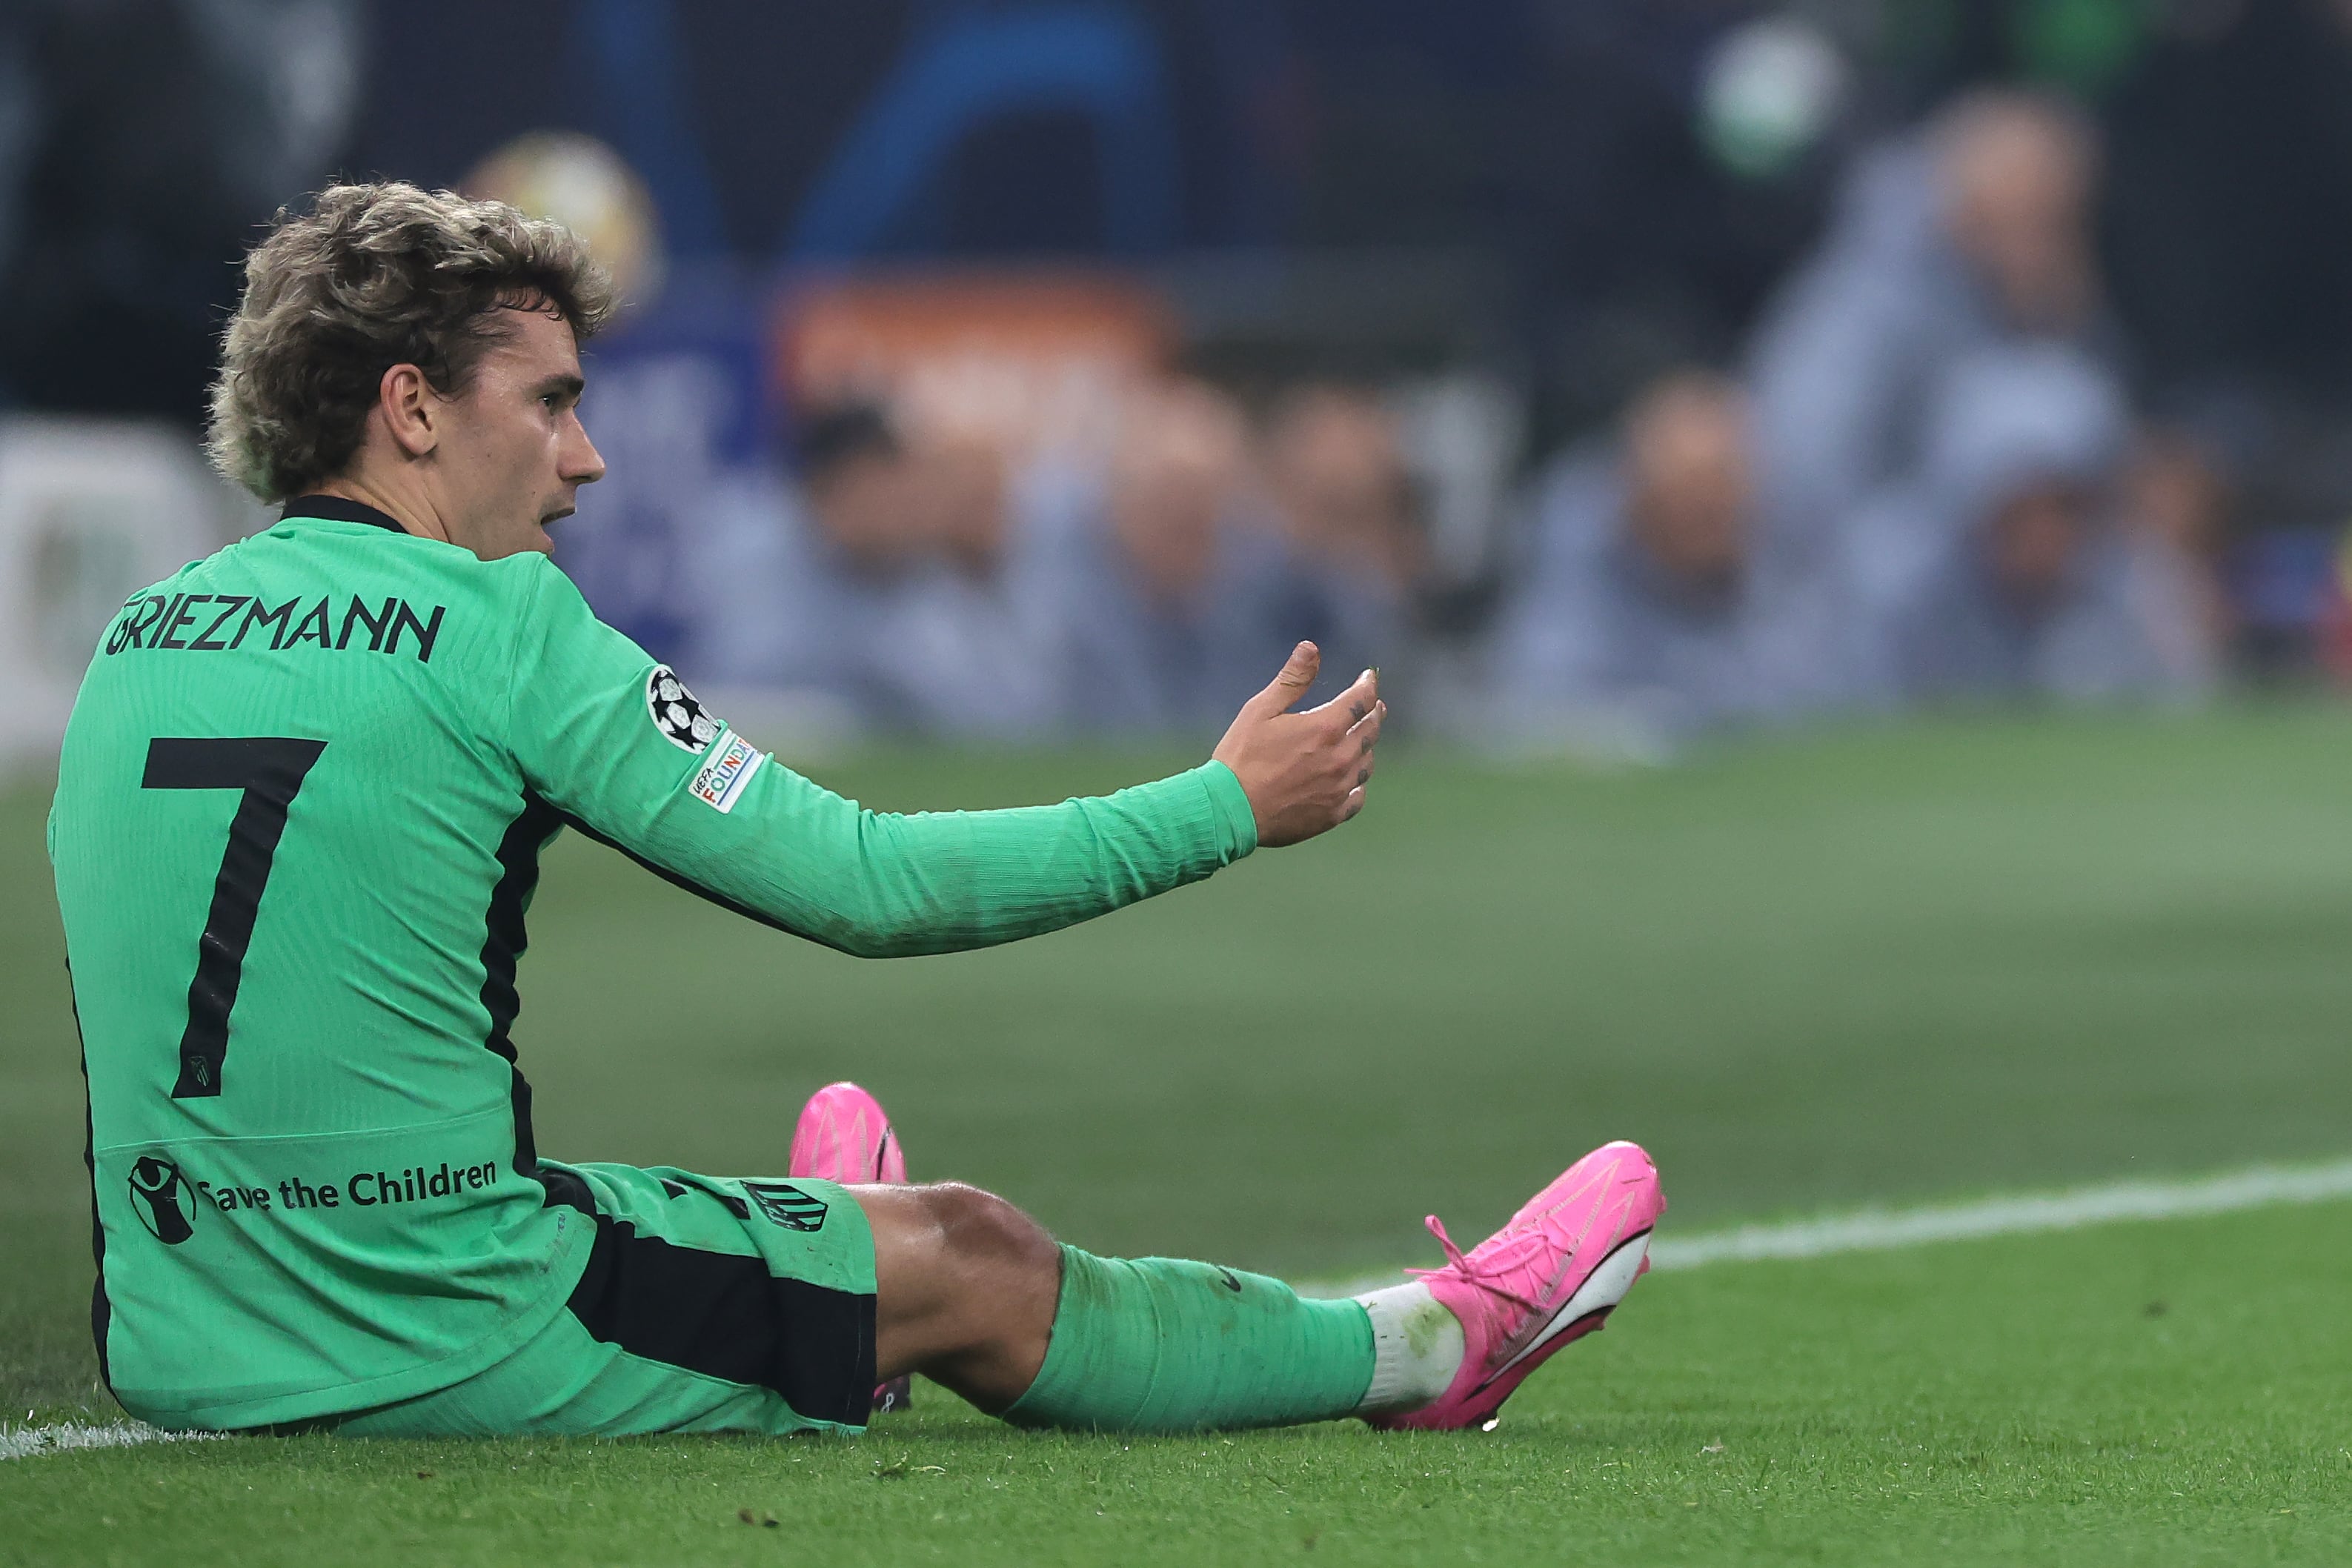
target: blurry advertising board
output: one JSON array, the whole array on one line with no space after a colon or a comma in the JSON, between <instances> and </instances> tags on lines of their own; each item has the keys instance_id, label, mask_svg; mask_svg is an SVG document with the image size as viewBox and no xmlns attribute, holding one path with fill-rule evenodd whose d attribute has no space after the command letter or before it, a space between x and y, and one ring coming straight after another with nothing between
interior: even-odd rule
<instances>
[{"instance_id":1,"label":"blurry advertising board","mask_svg":"<svg viewBox=\"0 0 2352 1568\"><path fill-rule=\"evenodd\" d=\"M16 698L0 712L0 763L15 763L53 754L101 632L128 597L224 543L235 502L185 437L166 427L113 421L13 416L0 422L0 652L16 676Z\"/></svg>"},{"instance_id":2,"label":"blurry advertising board","mask_svg":"<svg viewBox=\"0 0 2352 1568\"><path fill-rule=\"evenodd\" d=\"M792 405L803 408L851 401L882 402L913 429L987 442L1010 454L1101 453L1115 434L1118 407L1133 380L1165 363L1176 339L1174 314L1158 292L1139 282L1112 275L938 273L807 281L785 291L775 325L777 378Z\"/></svg>"}]
</instances>

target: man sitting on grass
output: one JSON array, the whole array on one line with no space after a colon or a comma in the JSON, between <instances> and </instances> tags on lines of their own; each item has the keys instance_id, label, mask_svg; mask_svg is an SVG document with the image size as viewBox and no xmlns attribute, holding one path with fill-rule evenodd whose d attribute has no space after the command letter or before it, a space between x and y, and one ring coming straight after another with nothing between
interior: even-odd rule
<instances>
[{"instance_id":1,"label":"man sitting on grass","mask_svg":"<svg viewBox=\"0 0 2352 1568\"><path fill-rule=\"evenodd\" d=\"M761 752L589 607L549 556L548 525L604 468L581 423L579 342L609 314L609 288L571 234L501 205L392 184L331 188L309 216L285 216L251 257L211 409L215 459L283 518L131 600L95 655L68 730L49 837L83 1037L100 1271L92 1314L105 1378L126 1409L164 1426L238 1429L305 1423L375 1435L858 1429L879 1384L917 1370L1019 1425L1142 1432L1274 1425L1358 1415L1384 1425L1452 1428L1483 1423L1539 1361L1600 1322L1638 1276L1661 1200L1649 1160L1613 1143L1572 1166L1489 1241L1417 1282L1349 1301L1304 1301L1280 1282L1192 1262L1104 1259L1056 1243L1009 1203L969 1187L723 1177L540 1158L510 1032L539 852L567 824L745 916L859 955L972 949L1057 929L1195 880L1256 849L1311 838L1360 809L1384 713L1370 671L1322 708L1288 712L1316 677L1318 652L1303 643L1200 768L1107 797L1024 810L900 816L860 810Z\"/></svg>"}]
</instances>

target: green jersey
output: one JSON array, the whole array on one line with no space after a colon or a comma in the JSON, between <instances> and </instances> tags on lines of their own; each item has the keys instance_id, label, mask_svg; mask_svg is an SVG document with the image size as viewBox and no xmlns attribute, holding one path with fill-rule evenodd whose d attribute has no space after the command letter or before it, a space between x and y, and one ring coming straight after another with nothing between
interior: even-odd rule
<instances>
[{"instance_id":1,"label":"green jersey","mask_svg":"<svg viewBox=\"0 0 2352 1568\"><path fill-rule=\"evenodd\" d=\"M48 837L83 1039L100 1263L94 1321L109 1384L131 1412L172 1426L244 1426L365 1408L448 1386L493 1363L551 1321L584 1268L592 1228L575 1177L535 1160L528 1087L515 1062L516 969L541 847L568 824L743 914L849 952L880 957L971 948L1054 930L1206 876L1255 847L1253 814L1236 779L1218 763L1107 797L1013 811L896 816L865 811L774 762L704 710L670 671L596 617L559 568L533 553L488 563L346 500L306 497L278 525L186 568L129 603L92 659L67 732Z\"/></svg>"}]
</instances>

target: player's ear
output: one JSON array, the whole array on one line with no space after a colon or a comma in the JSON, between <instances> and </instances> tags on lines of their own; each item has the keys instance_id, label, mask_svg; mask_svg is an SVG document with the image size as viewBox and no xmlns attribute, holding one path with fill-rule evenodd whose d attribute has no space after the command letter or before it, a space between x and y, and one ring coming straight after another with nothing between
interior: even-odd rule
<instances>
[{"instance_id":1,"label":"player's ear","mask_svg":"<svg viewBox=\"0 0 2352 1568\"><path fill-rule=\"evenodd\" d=\"M431 387L420 368L412 363L400 363L386 369L380 382L377 410L395 445L409 458L422 458L435 449L438 442L436 400Z\"/></svg>"}]
</instances>

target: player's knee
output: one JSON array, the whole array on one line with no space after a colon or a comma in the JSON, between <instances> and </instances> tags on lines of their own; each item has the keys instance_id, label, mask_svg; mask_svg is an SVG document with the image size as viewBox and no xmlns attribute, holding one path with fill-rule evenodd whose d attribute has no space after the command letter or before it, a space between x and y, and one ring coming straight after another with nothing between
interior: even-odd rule
<instances>
[{"instance_id":1,"label":"player's knee","mask_svg":"<svg viewBox=\"0 0 2352 1568\"><path fill-rule=\"evenodd\" d=\"M951 1254L972 1262L1019 1268L1058 1268L1058 1248L1042 1226L1009 1202L966 1184L948 1183L920 1189L943 1247Z\"/></svg>"}]
</instances>

